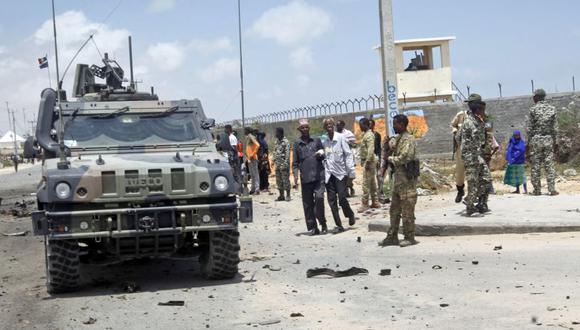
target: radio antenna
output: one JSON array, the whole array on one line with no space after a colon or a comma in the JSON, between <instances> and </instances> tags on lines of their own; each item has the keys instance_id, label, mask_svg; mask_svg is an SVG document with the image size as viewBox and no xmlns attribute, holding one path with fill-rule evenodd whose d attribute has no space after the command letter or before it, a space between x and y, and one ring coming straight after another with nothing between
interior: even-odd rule
<instances>
[{"instance_id":1,"label":"radio antenna","mask_svg":"<svg viewBox=\"0 0 580 330\"><path fill-rule=\"evenodd\" d=\"M57 36L55 13L55 9L54 0L52 0L52 7L53 29L54 40L55 54L56 67L57 87L57 106L59 118L59 135L58 133L60 151L59 160L57 167L60 169L67 169L68 165L65 153L64 138L64 130L62 109L61 102L61 94L62 84L60 80L58 51Z\"/></svg>"}]
</instances>

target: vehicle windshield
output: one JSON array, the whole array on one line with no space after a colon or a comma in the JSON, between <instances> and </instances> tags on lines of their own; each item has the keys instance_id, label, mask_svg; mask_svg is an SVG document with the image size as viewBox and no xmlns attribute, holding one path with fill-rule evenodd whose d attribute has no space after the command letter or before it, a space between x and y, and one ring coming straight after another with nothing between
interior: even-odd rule
<instances>
[{"instance_id":1,"label":"vehicle windshield","mask_svg":"<svg viewBox=\"0 0 580 330\"><path fill-rule=\"evenodd\" d=\"M63 118L65 123L64 142L69 148L132 146L156 145L165 144L183 144L199 142L208 139L208 133L200 128L198 122L193 116L193 112L175 112L147 114L140 113L136 114L121 112L102 115L81 115L69 114Z\"/></svg>"}]
</instances>

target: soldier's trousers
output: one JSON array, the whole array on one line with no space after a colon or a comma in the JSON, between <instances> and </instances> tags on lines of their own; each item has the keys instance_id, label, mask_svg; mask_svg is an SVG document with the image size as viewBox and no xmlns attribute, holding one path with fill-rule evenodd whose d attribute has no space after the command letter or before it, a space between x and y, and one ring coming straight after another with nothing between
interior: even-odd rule
<instances>
[{"instance_id":1,"label":"soldier's trousers","mask_svg":"<svg viewBox=\"0 0 580 330\"><path fill-rule=\"evenodd\" d=\"M332 212L333 218L337 227L342 227L339 211L339 204L342 209L344 216L348 218L354 217L354 213L347 199L347 183L348 177L344 177L341 181L332 174L326 186L328 203L330 207Z\"/></svg>"},{"instance_id":2,"label":"soldier's trousers","mask_svg":"<svg viewBox=\"0 0 580 330\"><path fill-rule=\"evenodd\" d=\"M275 171L276 177L276 183L279 191L290 191L291 187L290 180L290 172L289 168L287 169L279 169L277 166Z\"/></svg>"},{"instance_id":3,"label":"soldier's trousers","mask_svg":"<svg viewBox=\"0 0 580 330\"><path fill-rule=\"evenodd\" d=\"M373 161L367 171L366 167L363 171L363 194L362 199L363 205L368 203L368 201L375 202L377 199L377 193L376 170L376 165Z\"/></svg>"},{"instance_id":4,"label":"soldier's trousers","mask_svg":"<svg viewBox=\"0 0 580 330\"><path fill-rule=\"evenodd\" d=\"M459 186L463 186L465 183L465 177L466 175L465 170L465 166L461 153L461 148L459 147L454 155L456 164L455 173L456 185Z\"/></svg>"},{"instance_id":5,"label":"soldier's trousers","mask_svg":"<svg viewBox=\"0 0 580 330\"><path fill-rule=\"evenodd\" d=\"M384 198L385 197L384 192L384 180L385 180L384 176L381 175L381 162L377 162L377 167L376 165L377 171L377 177L376 175L377 181L377 193L380 198Z\"/></svg>"},{"instance_id":6,"label":"soldier's trousers","mask_svg":"<svg viewBox=\"0 0 580 330\"><path fill-rule=\"evenodd\" d=\"M465 198L465 202L468 208L473 208L480 199L486 199L491 189L492 180L490 171L482 158L480 156L479 160L470 162L465 162L465 168L468 186L467 195Z\"/></svg>"},{"instance_id":7,"label":"soldier's trousers","mask_svg":"<svg viewBox=\"0 0 580 330\"><path fill-rule=\"evenodd\" d=\"M543 166L548 184L549 193L556 192L555 185L556 174L554 160L553 140L551 136L536 136L532 138L531 145L532 149L531 154L531 182L534 188L535 193L541 193L541 172Z\"/></svg>"},{"instance_id":8,"label":"soldier's trousers","mask_svg":"<svg viewBox=\"0 0 580 330\"><path fill-rule=\"evenodd\" d=\"M258 168L258 160L252 160L248 162L249 164L249 173L251 177L251 187L250 192L253 193L259 191L260 185L260 176Z\"/></svg>"},{"instance_id":9,"label":"soldier's trousers","mask_svg":"<svg viewBox=\"0 0 580 330\"><path fill-rule=\"evenodd\" d=\"M393 191L391 199L390 216L390 227L388 233L388 237L396 238L398 233L401 219L403 223L403 231L405 238L414 238L415 232L415 216L414 212L417 201L417 197L416 188L413 187L412 189L398 190Z\"/></svg>"},{"instance_id":10,"label":"soldier's trousers","mask_svg":"<svg viewBox=\"0 0 580 330\"><path fill-rule=\"evenodd\" d=\"M326 224L324 202L324 198L325 186L323 180L320 180L308 183L301 183L302 200L306 222L307 230L312 230L317 228L316 219L322 225Z\"/></svg>"}]
</instances>

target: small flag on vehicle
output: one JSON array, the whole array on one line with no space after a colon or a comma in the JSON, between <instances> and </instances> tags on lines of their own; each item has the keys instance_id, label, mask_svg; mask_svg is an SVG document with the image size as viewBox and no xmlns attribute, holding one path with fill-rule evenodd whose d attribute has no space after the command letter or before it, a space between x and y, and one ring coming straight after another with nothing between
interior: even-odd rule
<instances>
[{"instance_id":1,"label":"small flag on vehicle","mask_svg":"<svg viewBox=\"0 0 580 330\"><path fill-rule=\"evenodd\" d=\"M48 68L48 63L47 56L45 56L41 58L38 58L39 67L40 69L47 68Z\"/></svg>"}]
</instances>

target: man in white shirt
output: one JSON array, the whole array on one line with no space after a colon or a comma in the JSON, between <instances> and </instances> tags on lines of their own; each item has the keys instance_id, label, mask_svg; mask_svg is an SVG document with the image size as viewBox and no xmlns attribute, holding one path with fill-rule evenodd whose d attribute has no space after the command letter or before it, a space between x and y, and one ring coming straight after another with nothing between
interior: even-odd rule
<instances>
[{"instance_id":1,"label":"man in white shirt","mask_svg":"<svg viewBox=\"0 0 580 330\"><path fill-rule=\"evenodd\" d=\"M228 135L230 144L232 149L231 153L233 155L230 159L230 166L232 167L234 178L239 185L241 190L241 181L242 177L241 170L241 164L239 160L238 153L237 149L238 141L237 137L233 133L233 129L231 125L224 125L224 132Z\"/></svg>"},{"instance_id":2,"label":"man in white shirt","mask_svg":"<svg viewBox=\"0 0 580 330\"><path fill-rule=\"evenodd\" d=\"M355 225L355 216L346 197L347 193L347 180L355 177L355 168L354 161L351 150L344 135L334 131L335 123L333 118L328 118L323 121L323 126L327 133L328 138L324 139L322 143L324 147L325 157L324 161L325 171L325 182L328 202L336 225L335 233L339 233L344 231L340 217L338 205L342 208L344 214L349 220L349 226Z\"/></svg>"},{"instance_id":3,"label":"man in white shirt","mask_svg":"<svg viewBox=\"0 0 580 330\"><path fill-rule=\"evenodd\" d=\"M336 123L336 131L343 135L352 151L356 144L356 137L353 132L345 128L346 124L343 120L338 120ZM349 178L347 181L347 197L352 197L355 195L354 184L353 179ZM353 162L354 164L354 153L352 153Z\"/></svg>"}]
</instances>

